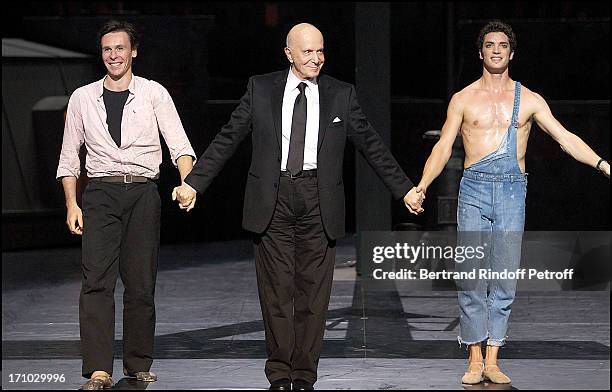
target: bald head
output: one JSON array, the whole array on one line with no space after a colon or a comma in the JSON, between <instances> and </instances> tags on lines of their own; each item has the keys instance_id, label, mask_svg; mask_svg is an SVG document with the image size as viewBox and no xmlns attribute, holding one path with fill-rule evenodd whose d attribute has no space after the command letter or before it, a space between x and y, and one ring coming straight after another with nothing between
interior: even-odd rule
<instances>
[{"instance_id":1,"label":"bald head","mask_svg":"<svg viewBox=\"0 0 612 392\"><path fill-rule=\"evenodd\" d=\"M285 53L291 65L292 70L296 76L302 80L317 78L324 62L324 45L322 33L315 27L308 23L301 23L294 26L287 35Z\"/></svg>"},{"instance_id":2,"label":"bald head","mask_svg":"<svg viewBox=\"0 0 612 392\"><path fill-rule=\"evenodd\" d=\"M286 46L291 48L299 40L307 39L312 38L320 38L321 42L323 39L322 33L313 25L308 23L300 23L291 28L291 29L287 35L286 42Z\"/></svg>"}]
</instances>

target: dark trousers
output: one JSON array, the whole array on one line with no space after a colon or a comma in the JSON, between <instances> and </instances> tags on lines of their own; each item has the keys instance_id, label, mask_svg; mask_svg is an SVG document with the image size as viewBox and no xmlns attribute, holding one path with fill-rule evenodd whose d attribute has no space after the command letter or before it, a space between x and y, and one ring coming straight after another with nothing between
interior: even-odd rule
<instances>
[{"instance_id":1,"label":"dark trousers","mask_svg":"<svg viewBox=\"0 0 612 392\"><path fill-rule=\"evenodd\" d=\"M120 275L125 288L123 299L123 365L129 372L148 371L152 365L155 322L154 294L159 248L161 204L156 184L152 182L126 184L104 183L91 179L83 195L83 220L82 259L83 273L79 307L81 346L83 360L82 375L89 378L95 370L103 370L112 375L113 365L113 349L115 329L115 311L114 294L117 276Z\"/></svg>"},{"instance_id":2,"label":"dark trousers","mask_svg":"<svg viewBox=\"0 0 612 392\"><path fill-rule=\"evenodd\" d=\"M276 208L269 228L254 240L256 267L259 295L265 329L266 345L268 359L264 370L270 383L284 378L304 380L313 383L317 380L317 367L322 347L326 316L331 290L335 257L335 241L329 241L324 232L320 214L316 177L291 179L287 177L281 177Z\"/></svg>"}]
</instances>

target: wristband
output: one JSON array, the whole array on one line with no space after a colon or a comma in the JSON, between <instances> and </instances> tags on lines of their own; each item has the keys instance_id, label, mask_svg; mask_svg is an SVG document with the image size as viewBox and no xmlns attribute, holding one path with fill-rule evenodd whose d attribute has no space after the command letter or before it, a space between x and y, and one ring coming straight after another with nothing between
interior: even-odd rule
<instances>
[{"instance_id":1,"label":"wristband","mask_svg":"<svg viewBox=\"0 0 612 392\"><path fill-rule=\"evenodd\" d=\"M602 168L601 170L600 166L602 162L606 162L605 161L602 157L598 162L596 166L596 168L598 171L602 171Z\"/></svg>"}]
</instances>

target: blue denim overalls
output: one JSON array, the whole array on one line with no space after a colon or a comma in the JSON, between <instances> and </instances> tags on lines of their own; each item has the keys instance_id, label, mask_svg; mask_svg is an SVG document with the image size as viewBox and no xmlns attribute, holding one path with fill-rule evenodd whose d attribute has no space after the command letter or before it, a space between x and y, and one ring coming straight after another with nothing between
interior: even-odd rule
<instances>
[{"instance_id":1,"label":"blue denim overalls","mask_svg":"<svg viewBox=\"0 0 612 392\"><path fill-rule=\"evenodd\" d=\"M479 261L479 267L496 271L508 270L515 271L520 267L521 244L525 218L525 202L527 182L527 175L521 172L517 159L517 133L521 83L515 81L514 105L511 123L504 139L496 150L464 170L460 185L458 201L457 217L459 237L477 234L485 247L485 259ZM479 279L473 288L467 290L458 288L458 300L460 308L460 318L461 336L458 337L459 343L474 344L487 340L487 345L503 346L505 342L509 315L516 290L516 279L499 279L485 280ZM457 264L456 271L467 267L469 263L463 265Z\"/></svg>"}]
</instances>

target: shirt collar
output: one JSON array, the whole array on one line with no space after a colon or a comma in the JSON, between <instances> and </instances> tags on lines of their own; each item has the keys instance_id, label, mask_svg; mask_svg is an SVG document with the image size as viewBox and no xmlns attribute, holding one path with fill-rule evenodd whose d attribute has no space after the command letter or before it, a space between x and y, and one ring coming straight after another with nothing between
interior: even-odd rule
<instances>
[{"instance_id":1,"label":"shirt collar","mask_svg":"<svg viewBox=\"0 0 612 392\"><path fill-rule=\"evenodd\" d=\"M305 85L311 90L317 87L317 83L318 81L316 77L314 80L301 80L295 75L291 69L292 68L289 68L286 86L284 90L291 91L297 88L298 85L303 82L307 84Z\"/></svg>"},{"instance_id":2,"label":"shirt collar","mask_svg":"<svg viewBox=\"0 0 612 392\"><path fill-rule=\"evenodd\" d=\"M98 98L102 98L104 91L104 80L106 79L107 75L106 75L100 80L99 80L97 84L98 84L96 88L98 92ZM132 78L128 87L128 91L129 91L131 95L135 95L135 84L136 76L132 73Z\"/></svg>"}]
</instances>

